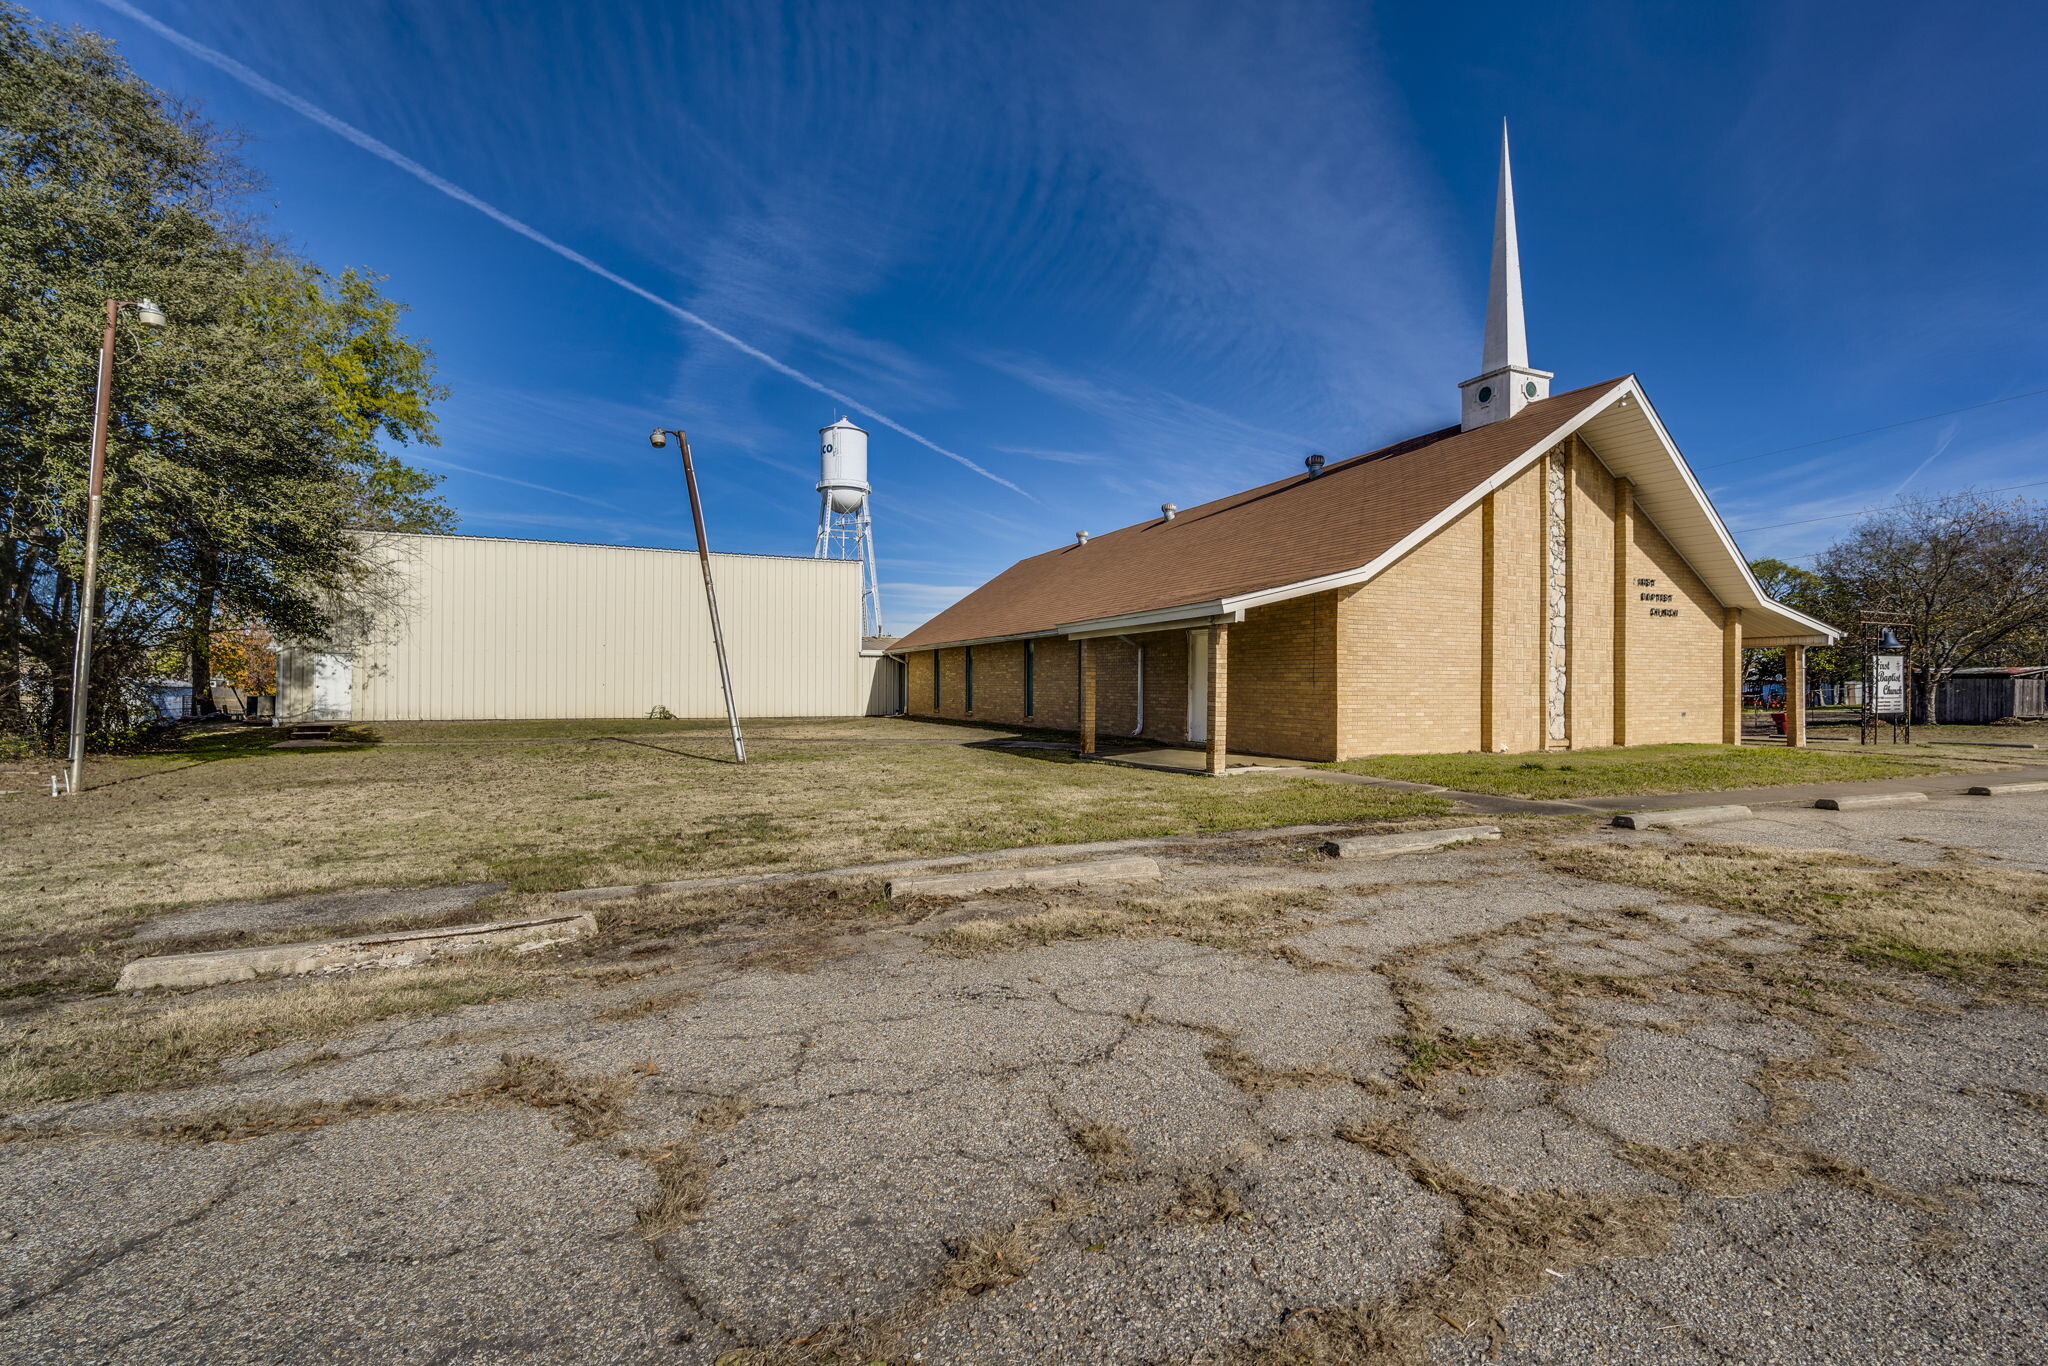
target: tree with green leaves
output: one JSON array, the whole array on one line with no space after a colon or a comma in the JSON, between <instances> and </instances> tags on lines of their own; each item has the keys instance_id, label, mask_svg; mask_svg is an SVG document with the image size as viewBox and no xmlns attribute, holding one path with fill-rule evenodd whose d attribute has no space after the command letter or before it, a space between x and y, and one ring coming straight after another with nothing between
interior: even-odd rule
<instances>
[{"instance_id":1,"label":"tree with green leaves","mask_svg":"<svg viewBox=\"0 0 2048 1366\"><path fill-rule=\"evenodd\" d=\"M1884 611L1905 616L1916 668L1915 719L1929 719L1934 692L1959 668L1999 661L2016 643L2040 641L2048 632L2048 506L2022 498L2004 501L1964 492L1938 497L1909 499L1862 522L1847 537L1818 556L1815 572L1823 583L1824 616L1852 629L1861 611Z\"/></svg>"},{"instance_id":2,"label":"tree with green leaves","mask_svg":"<svg viewBox=\"0 0 2048 1366\"><path fill-rule=\"evenodd\" d=\"M1831 600L1828 583L1818 572L1781 560L1767 557L1749 561L1750 569L1768 597L1820 620L1841 624L1833 614L1838 604ZM1861 677L1861 656L1853 645L1809 648L1807 656L1808 684L1838 683ZM1761 683L1783 683L1786 674L1782 649L1745 650L1745 676Z\"/></svg>"},{"instance_id":3,"label":"tree with green leaves","mask_svg":"<svg viewBox=\"0 0 2048 1366\"><path fill-rule=\"evenodd\" d=\"M119 332L100 567L103 646L95 662L96 728L117 728L135 684L168 647L187 658L197 695L211 683L211 637L218 619L258 624L286 638L319 636L364 589L378 558L362 530L450 530L454 514L433 494L437 480L390 454L391 445L435 442L432 404L442 397L427 349L400 331L401 311L364 272L328 273L270 239L240 208L256 179L236 157L236 140L134 75L99 35L47 26L0 0L0 364L0 732L52 740L64 714L82 543L96 349L104 300L152 297L171 317L169 328Z\"/></svg>"}]
</instances>

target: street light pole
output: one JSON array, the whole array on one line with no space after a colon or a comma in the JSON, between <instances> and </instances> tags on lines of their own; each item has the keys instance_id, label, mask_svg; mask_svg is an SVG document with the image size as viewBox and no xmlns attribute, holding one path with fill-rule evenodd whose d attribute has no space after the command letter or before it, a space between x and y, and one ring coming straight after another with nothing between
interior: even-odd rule
<instances>
[{"instance_id":1,"label":"street light pole","mask_svg":"<svg viewBox=\"0 0 2048 1366\"><path fill-rule=\"evenodd\" d=\"M730 675L727 655L716 596L710 555L691 449L685 433L680 429L657 429L650 434L650 444L657 448L665 447L668 436L673 435L678 441L693 520L698 555L700 560L708 610L735 758L738 763L745 765L747 758Z\"/></svg>"},{"instance_id":2,"label":"street light pole","mask_svg":"<svg viewBox=\"0 0 2048 1366\"><path fill-rule=\"evenodd\" d=\"M99 351L94 413L92 422L86 538L75 639L70 703L67 793L82 791L82 768L88 717L88 692L95 623L97 562L111 396L114 347L120 310L131 306L137 310L137 320L153 328L164 325L164 315L149 299L133 302L110 299L106 302L101 346Z\"/></svg>"}]
</instances>

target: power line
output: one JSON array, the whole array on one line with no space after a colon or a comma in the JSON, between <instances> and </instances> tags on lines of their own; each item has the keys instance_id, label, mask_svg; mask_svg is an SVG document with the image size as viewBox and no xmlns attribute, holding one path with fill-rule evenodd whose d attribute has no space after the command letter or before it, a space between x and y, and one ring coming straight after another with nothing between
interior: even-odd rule
<instances>
[{"instance_id":1,"label":"power line","mask_svg":"<svg viewBox=\"0 0 2048 1366\"><path fill-rule=\"evenodd\" d=\"M1698 466L1699 470L1709 470L1769 457L1887 431L1944 417L2032 397L2048 394L2048 387L1908 419L1863 430L1802 443L1709 465Z\"/></svg>"},{"instance_id":2,"label":"power line","mask_svg":"<svg viewBox=\"0 0 2048 1366\"><path fill-rule=\"evenodd\" d=\"M1745 534L1752 532L1796 526L1883 511L1898 504L1890 503L1790 522L1761 526L1730 529L1736 534ZM1980 491L1987 494L2048 485L2048 479L2024 484Z\"/></svg>"}]
</instances>

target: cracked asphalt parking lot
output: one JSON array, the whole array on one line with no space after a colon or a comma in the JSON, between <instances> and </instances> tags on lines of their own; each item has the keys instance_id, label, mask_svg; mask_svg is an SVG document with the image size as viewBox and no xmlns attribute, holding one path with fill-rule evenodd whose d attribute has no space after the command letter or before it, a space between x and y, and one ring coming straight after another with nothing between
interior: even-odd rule
<instances>
[{"instance_id":1,"label":"cracked asphalt parking lot","mask_svg":"<svg viewBox=\"0 0 2048 1366\"><path fill-rule=\"evenodd\" d=\"M1943 800L1911 812L1784 812L1680 834L1529 827L1498 843L1354 864L1281 840L1163 854L1164 886L1133 903L1102 891L985 900L963 913L1011 930L961 937L961 905L922 906L781 946L703 936L620 954L633 972L241 1059L202 1085L70 1102L16 1114L0 1148L0 1359L8 1362L1117 1363L2030 1363L2048 1358L2048 1045L2030 997L1826 954L1803 929L1628 884L1557 872L1560 845L1836 848L1903 865L2048 869L2048 797Z\"/></svg>"}]
</instances>

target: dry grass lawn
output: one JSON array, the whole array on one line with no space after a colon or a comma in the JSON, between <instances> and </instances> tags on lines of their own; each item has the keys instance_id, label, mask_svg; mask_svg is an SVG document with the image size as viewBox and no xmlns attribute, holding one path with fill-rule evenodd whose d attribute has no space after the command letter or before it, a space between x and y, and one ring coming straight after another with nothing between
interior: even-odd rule
<instances>
[{"instance_id":1,"label":"dry grass lawn","mask_svg":"<svg viewBox=\"0 0 2048 1366\"><path fill-rule=\"evenodd\" d=\"M1648 888L1671 895L1818 929L1827 941L1852 953L1905 966L1977 977L1992 969L2022 969L2028 977L2048 968L2048 873L1953 858L1934 866L1901 865L1836 850L1807 850L1702 842L1682 844L1563 845L1541 855L1557 871Z\"/></svg>"},{"instance_id":2,"label":"dry grass lawn","mask_svg":"<svg viewBox=\"0 0 2048 1366\"><path fill-rule=\"evenodd\" d=\"M1297 934L1314 923L1296 917L1327 905L1329 895L1313 888L1252 888L1176 896L1152 895L1090 901L1067 895L1041 909L1011 918L984 918L964 922L930 934L926 942L935 950L964 955L1037 946L1068 940L1175 937L1214 948L1243 949Z\"/></svg>"},{"instance_id":3,"label":"dry grass lawn","mask_svg":"<svg viewBox=\"0 0 2048 1366\"><path fill-rule=\"evenodd\" d=\"M71 1003L34 1017L0 1045L0 1106L13 1110L55 1100L190 1083L208 1077L220 1063L292 1044L328 1039L364 1024L405 1017L425 1016L547 989L548 977L500 955L485 955L455 964L371 973L319 982L289 981L238 994L163 1007L153 1001Z\"/></svg>"},{"instance_id":4,"label":"dry grass lawn","mask_svg":"<svg viewBox=\"0 0 2048 1366\"><path fill-rule=\"evenodd\" d=\"M365 728L373 744L342 749L270 750L277 731L240 729L193 737L163 754L93 763L86 793L60 801L36 796L26 770L0 781L17 795L0 796L0 948L57 932L113 934L167 907L349 887L503 880L519 891L644 882L713 874L795 870L1010 846L1235 828L1440 815L1449 809L1438 799L1297 780L1245 777L1219 782L960 744L1009 732L859 718L753 723L750 765L730 764L721 734L689 723L446 723Z\"/></svg>"}]
</instances>

